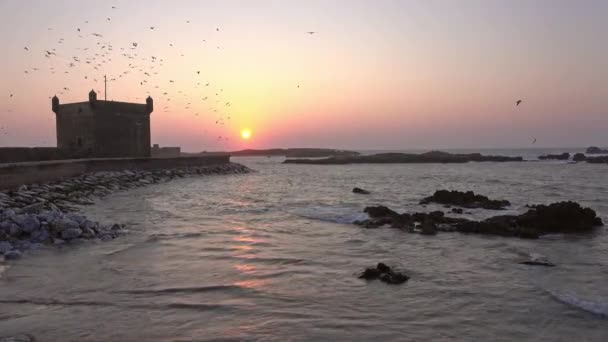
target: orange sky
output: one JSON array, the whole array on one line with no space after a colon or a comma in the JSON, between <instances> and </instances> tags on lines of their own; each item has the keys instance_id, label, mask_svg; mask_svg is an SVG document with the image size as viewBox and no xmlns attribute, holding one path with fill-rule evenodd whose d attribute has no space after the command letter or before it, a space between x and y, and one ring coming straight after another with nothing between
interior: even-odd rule
<instances>
[{"instance_id":1,"label":"orange sky","mask_svg":"<svg viewBox=\"0 0 608 342\"><path fill-rule=\"evenodd\" d=\"M0 76L0 146L54 146L54 120L49 97L57 93L62 103L84 101L90 88L98 90L103 98L103 74L108 75L109 99L140 102L150 94L156 102L152 120L152 141L167 146L181 145L186 151L279 147L323 147L387 149L462 147L528 147L535 136L540 146L583 146L592 144L607 145L604 134L608 128L608 44L604 34L608 31L608 3L601 1L467 1L457 2L433 1L125 1L105 2L7 0L0 3L0 36L4 44ZM240 131L247 128L253 132L250 140L240 139ZM518 98L525 100L519 108L513 104Z\"/></svg>"}]
</instances>

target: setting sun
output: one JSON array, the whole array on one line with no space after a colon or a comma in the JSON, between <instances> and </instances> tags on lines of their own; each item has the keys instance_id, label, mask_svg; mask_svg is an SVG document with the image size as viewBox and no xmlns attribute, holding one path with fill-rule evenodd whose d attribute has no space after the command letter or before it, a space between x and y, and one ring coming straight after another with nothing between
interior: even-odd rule
<instances>
[{"instance_id":1,"label":"setting sun","mask_svg":"<svg viewBox=\"0 0 608 342\"><path fill-rule=\"evenodd\" d=\"M241 132L241 137L246 140L250 139L251 135L251 131L248 129L243 129Z\"/></svg>"}]
</instances>

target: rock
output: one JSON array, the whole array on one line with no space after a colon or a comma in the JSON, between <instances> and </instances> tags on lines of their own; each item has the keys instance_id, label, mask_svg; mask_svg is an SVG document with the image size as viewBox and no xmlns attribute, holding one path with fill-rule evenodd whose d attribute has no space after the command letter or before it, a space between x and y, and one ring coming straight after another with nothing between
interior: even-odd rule
<instances>
[{"instance_id":1,"label":"rock","mask_svg":"<svg viewBox=\"0 0 608 342\"><path fill-rule=\"evenodd\" d=\"M80 225L76 222L72 220L65 218L60 219L62 218L56 220L51 223L51 227L53 232L60 233L64 230L69 229L79 229Z\"/></svg>"},{"instance_id":2,"label":"rock","mask_svg":"<svg viewBox=\"0 0 608 342\"><path fill-rule=\"evenodd\" d=\"M23 232L22 228L18 225L13 222L12 221L9 225L9 227L8 232L10 236L15 237L19 237Z\"/></svg>"},{"instance_id":3,"label":"rock","mask_svg":"<svg viewBox=\"0 0 608 342\"><path fill-rule=\"evenodd\" d=\"M19 209L19 213L29 214L41 212L40 211L45 207L46 203L46 202L42 201L44 202L40 202L29 205Z\"/></svg>"},{"instance_id":4,"label":"rock","mask_svg":"<svg viewBox=\"0 0 608 342\"><path fill-rule=\"evenodd\" d=\"M383 282L390 284L401 284L410 279L407 275L394 271L388 266L383 263L379 263L375 268L367 268L359 277L360 279L371 280L379 279Z\"/></svg>"},{"instance_id":5,"label":"rock","mask_svg":"<svg viewBox=\"0 0 608 342\"><path fill-rule=\"evenodd\" d=\"M578 233L592 230L593 228L604 225L602 221L591 208L582 208L578 203L569 201L555 203L548 205L537 205L523 214L517 217L516 224L519 226L531 228L542 234L559 233Z\"/></svg>"},{"instance_id":6,"label":"rock","mask_svg":"<svg viewBox=\"0 0 608 342\"><path fill-rule=\"evenodd\" d=\"M430 220L426 220L420 225L422 235L436 235L437 233L437 227L433 220L428 219Z\"/></svg>"},{"instance_id":7,"label":"rock","mask_svg":"<svg viewBox=\"0 0 608 342\"><path fill-rule=\"evenodd\" d=\"M13 222L14 222L18 225L19 225L23 232L28 234L40 228L40 223L36 216L32 215L18 215L11 218Z\"/></svg>"},{"instance_id":8,"label":"rock","mask_svg":"<svg viewBox=\"0 0 608 342\"><path fill-rule=\"evenodd\" d=\"M0 241L0 254L5 254L13 249L13 247L11 243L7 241Z\"/></svg>"},{"instance_id":9,"label":"rock","mask_svg":"<svg viewBox=\"0 0 608 342\"><path fill-rule=\"evenodd\" d=\"M42 243L50 241L51 236L50 233L47 228L41 228L41 229L34 231L30 234L30 238L33 242L38 243Z\"/></svg>"},{"instance_id":10,"label":"rock","mask_svg":"<svg viewBox=\"0 0 608 342\"><path fill-rule=\"evenodd\" d=\"M459 214L463 214L463 209L459 208L452 208L451 211L452 213Z\"/></svg>"},{"instance_id":11,"label":"rock","mask_svg":"<svg viewBox=\"0 0 608 342\"><path fill-rule=\"evenodd\" d=\"M608 149L603 149L596 146L591 146L586 149L586 154L608 154Z\"/></svg>"},{"instance_id":12,"label":"rock","mask_svg":"<svg viewBox=\"0 0 608 342\"><path fill-rule=\"evenodd\" d=\"M505 207L510 206L510 202L506 200L492 200L485 196L476 194L471 191L464 192L458 191L438 190L431 196L420 201L420 204L427 204L431 203L448 204L468 208L479 208L497 210L505 209Z\"/></svg>"},{"instance_id":13,"label":"rock","mask_svg":"<svg viewBox=\"0 0 608 342\"><path fill-rule=\"evenodd\" d=\"M384 153L369 155L339 156L335 156L327 158L313 159L287 159L282 163L301 164L350 164L373 163L379 163L383 164L390 163L453 163L482 162L489 161L496 162L523 161L523 157L491 156L485 156L478 153L464 154L454 154L438 151L432 151L420 154L396 153Z\"/></svg>"},{"instance_id":14,"label":"rock","mask_svg":"<svg viewBox=\"0 0 608 342\"><path fill-rule=\"evenodd\" d=\"M366 213L372 218L390 217L399 215L398 213L385 206L372 206L364 208L364 212Z\"/></svg>"},{"instance_id":15,"label":"rock","mask_svg":"<svg viewBox=\"0 0 608 342\"><path fill-rule=\"evenodd\" d=\"M21 252L17 250L12 250L8 252L7 251L4 255L4 258L7 260L14 260L18 259L22 256L22 252Z\"/></svg>"},{"instance_id":16,"label":"rock","mask_svg":"<svg viewBox=\"0 0 608 342\"><path fill-rule=\"evenodd\" d=\"M64 240L69 240L77 238L81 236L83 232L80 228L68 228L61 231L61 238Z\"/></svg>"},{"instance_id":17,"label":"rock","mask_svg":"<svg viewBox=\"0 0 608 342\"><path fill-rule=\"evenodd\" d=\"M528 260L530 261L526 261L520 262L520 264L537 266L554 267L557 265L547 261L540 261Z\"/></svg>"},{"instance_id":18,"label":"rock","mask_svg":"<svg viewBox=\"0 0 608 342\"><path fill-rule=\"evenodd\" d=\"M572 160L576 162L585 161L587 158L585 154L581 153L577 153L573 156Z\"/></svg>"},{"instance_id":19,"label":"rock","mask_svg":"<svg viewBox=\"0 0 608 342\"><path fill-rule=\"evenodd\" d=\"M352 192L356 194L370 194L370 192L361 188L356 187L354 188L353 188Z\"/></svg>"},{"instance_id":20,"label":"rock","mask_svg":"<svg viewBox=\"0 0 608 342\"><path fill-rule=\"evenodd\" d=\"M570 158L570 154L566 152L565 153L559 154L550 154L544 155L537 157L541 160L567 160Z\"/></svg>"}]
</instances>

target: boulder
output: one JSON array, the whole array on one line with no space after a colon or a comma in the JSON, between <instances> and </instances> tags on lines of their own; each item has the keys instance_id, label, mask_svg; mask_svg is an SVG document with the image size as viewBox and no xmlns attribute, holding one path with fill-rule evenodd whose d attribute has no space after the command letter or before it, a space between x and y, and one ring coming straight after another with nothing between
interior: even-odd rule
<instances>
[{"instance_id":1,"label":"boulder","mask_svg":"<svg viewBox=\"0 0 608 342\"><path fill-rule=\"evenodd\" d=\"M463 209L461 208L452 208L451 211L452 213L459 214L463 214Z\"/></svg>"},{"instance_id":2,"label":"boulder","mask_svg":"<svg viewBox=\"0 0 608 342\"><path fill-rule=\"evenodd\" d=\"M80 225L76 222L67 218L61 218L57 219L51 223L51 227L53 232L60 233L64 230L69 229L79 229Z\"/></svg>"},{"instance_id":3,"label":"boulder","mask_svg":"<svg viewBox=\"0 0 608 342\"><path fill-rule=\"evenodd\" d=\"M18 259L22 256L22 252L21 252L18 250L12 250L10 251L9 251L4 254L4 258L7 260L14 260Z\"/></svg>"},{"instance_id":4,"label":"boulder","mask_svg":"<svg viewBox=\"0 0 608 342\"><path fill-rule=\"evenodd\" d=\"M400 215L398 213L389 208L385 206L371 206L365 208L364 211L366 213L372 218L388 217Z\"/></svg>"},{"instance_id":5,"label":"boulder","mask_svg":"<svg viewBox=\"0 0 608 342\"><path fill-rule=\"evenodd\" d=\"M371 193L367 190L365 190L361 188L356 187L354 188L353 188L352 192L356 194L369 194Z\"/></svg>"},{"instance_id":6,"label":"boulder","mask_svg":"<svg viewBox=\"0 0 608 342\"><path fill-rule=\"evenodd\" d=\"M591 146L586 149L586 154L608 154L608 149L603 149L596 146Z\"/></svg>"},{"instance_id":7,"label":"boulder","mask_svg":"<svg viewBox=\"0 0 608 342\"><path fill-rule=\"evenodd\" d=\"M539 156L539 159L542 160L567 160L570 158L570 154L566 152L565 153L559 154L550 154Z\"/></svg>"},{"instance_id":8,"label":"boulder","mask_svg":"<svg viewBox=\"0 0 608 342\"><path fill-rule=\"evenodd\" d=\"M61 231L61 238L64 240L69 240L77 238L81 236L83 232L80 228L68 228Z\"/></svg>"},{"instance_id":9,"label":"boulder","mask_svg":"<svg viewBox=\"0 0 608 342\"><path fill-rule=\"evenodd\" d=\"M13 247L11 243L7 241L0 241L0 254L5 254L13 249Z\"/></svg>"},{"instance_id":10,"label":"boulder","mask_svg":"<svg viewBox=\"0 0 608 342\"><path fill-rule=\"evenodd\" d=\"M587 159L586 155L582 153L577 153L573 156L572 160L577 162L584 161Z\"/></svg>"},{"instance_id":11,"label":"boulder","mask_svg":"<svg viewBox=\"0 0 608 342\"><path fill-rule=\"evenodd\" d=\"M448 204L468 208L479 208L497 210L505 209L505 207L510 206L510 202L506 200L492 200L485 196L476 194L471 191L464 192L458 191L438 190L431 196L420 201L420 204L427 204L431 203Z\"/></svg>"},{"instance_id":12,"label":"boulder","mask_svg":"<svg viewBox=\"0 0 608 342\"><path fill-rule=\"evenodd\" d=\"M430 219L428 219L423 222L420 226L420 230L422 235L436 235L437 233L437 227L434 221Z\"/></svg>"},{"instance_id":13,"label":"boulder","mask_svg":"<svg viewBox=\"0 0 608 342\"><path fill-rule=\"evenodd\" d=\"M368 280L374 280L378 279L383 282L390 284L401 284L410 279L407 275L394 271L388 266L383 263L378 263L375 268L366 268L364 272L358 278Z\"/></svg>"},{"instance_id":14,"label":"boulder","mask_svg":"<svg viewBox=\"0 0 608 342\"><path fill-rule=\"evenodd\" d=\"M28 233L28 234L40 228L40 223L36 216L32 215L16 215L11 218L11 220L15 223L21 228L24 233Z\"/></svg>"},{"instance_id":15,"label":"boulder","mask_svg":"<svg viewBox=\"0 0 608 342\"><path fill-rule=\"evenodd\" d=\"M604 225L602 221L592 209L582 207L576 202L569 201L555 203L548 205L536 205L525 213L517 217L516 221L516 225L533 229L542 234L559 233L577 233L589 231L596 227Z\"/></svg>"}]
</instances>

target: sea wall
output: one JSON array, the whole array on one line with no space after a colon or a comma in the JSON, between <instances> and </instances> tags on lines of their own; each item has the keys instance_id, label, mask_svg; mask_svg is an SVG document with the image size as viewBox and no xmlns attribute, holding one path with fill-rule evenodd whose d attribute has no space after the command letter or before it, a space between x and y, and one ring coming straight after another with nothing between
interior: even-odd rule
<instances>
[{"instance_id":1,"label":"sea wall","mask_svg":"<svg viewBox=\"0 0 608 342\"><path fill-rule=\"evenodd\" d=\"M39 161L46 161L64 159L69 159L67 152L54 147L0 147L0 163Z\"/></svg>"},{"instance_id":2,"label":"sea wall","mask_svg":"<svg viewBox=\"0 0 608 342\"><path fill-rule=\"evenodd\" d=\"M222 164L226 164L230 162L230 156L226 155L222 156L187 157L169 158L118 158L88 159L30 162L20 163L0 164L0 189L7 189L14 188L20 185L53 181L76 176L86 173L105 171L144 170L150 171L162 169L196 167Z\"/></svg>"}]
</instances>

